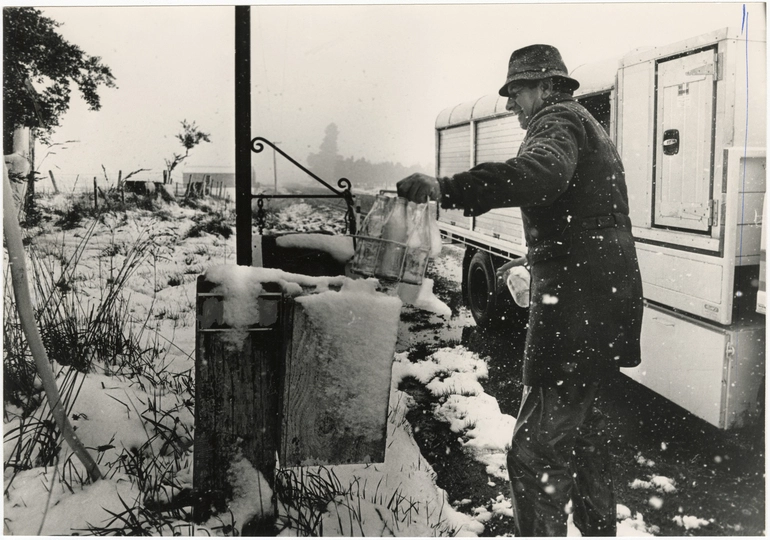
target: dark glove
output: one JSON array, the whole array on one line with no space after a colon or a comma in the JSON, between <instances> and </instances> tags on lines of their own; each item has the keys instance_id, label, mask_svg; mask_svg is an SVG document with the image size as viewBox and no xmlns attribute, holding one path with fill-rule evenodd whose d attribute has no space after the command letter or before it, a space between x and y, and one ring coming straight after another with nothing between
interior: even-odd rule
<instances>
[{"instance_id":1,"label":"dark glove","mask_svg":"<svg viewBox=\"0 0 770 540\"><path fill-rule=\"evenodd\" d=\"M403 179L397 183L397 192L399 196L416 203L424 203L429 200L438 200L440 195L440 187L436 178L420 173L415 173Z\"/></svg>"}]
</instances>

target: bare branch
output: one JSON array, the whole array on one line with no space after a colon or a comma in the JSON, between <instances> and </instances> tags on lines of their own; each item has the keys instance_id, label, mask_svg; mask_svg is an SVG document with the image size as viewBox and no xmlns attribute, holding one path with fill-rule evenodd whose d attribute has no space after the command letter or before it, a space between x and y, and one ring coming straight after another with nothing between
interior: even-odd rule
<instances>
[{"instance_id":1,"label":"bare branch","mask_svg":"<svg viewBox=\"0 0 770 540\"><path fill-rule=\"evenodd\" d=\"M141 172L147 171L151 170L149 169L141 168L131 172L123 178L123 183L131 177Z\"/></svg>"}]
</instances>

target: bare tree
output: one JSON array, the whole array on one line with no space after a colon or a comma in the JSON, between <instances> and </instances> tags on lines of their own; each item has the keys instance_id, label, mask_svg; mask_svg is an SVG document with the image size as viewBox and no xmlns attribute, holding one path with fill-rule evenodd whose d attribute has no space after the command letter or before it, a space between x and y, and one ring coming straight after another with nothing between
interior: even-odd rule
<instances>
[{"instance_id":1,"label":"bare tree","mask_svg":"<svg viewBox=\"0 0 770 540\"><path fill-rule=\"evenodd\" d=\"M166 176L164 180L167 182L171 182L171 173L180 163L186 159L193 148L203 141L210 142L210 134L204 132L199 130L195 122L187 122L187 120L182 120L182 132L175 136L180 142L185 150L184 154L174 154L172 159L165 159L166 169Z\"/></svg>"}]
</instances>

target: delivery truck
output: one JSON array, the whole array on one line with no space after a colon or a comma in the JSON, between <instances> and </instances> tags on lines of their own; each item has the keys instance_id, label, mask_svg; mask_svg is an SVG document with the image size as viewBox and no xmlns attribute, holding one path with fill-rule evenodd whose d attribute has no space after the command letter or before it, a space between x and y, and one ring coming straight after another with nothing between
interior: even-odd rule
<instances>
[{"instance_id":1,"label":"delivery truck","mask_svg":"<svg viewBox=\"0 0 770 540\"><path fill-rule=\"evenodd\" d=\"M617 145L625 168L631 218L643 283L645 302L642 336L642 365L622 372L713 425L726 429L744 426L764 403L765 353L764 275L760 275L761 242L766 162L766 36L749 37L738 29L725 28L669 45L634 50L621 57L579 67L570 74L582 84L574 96L596 117ZM443 237L465 246L462 293L473 316L480 325L489 325L499 317L505 288L495 277L495 269L507 261L527 254L519 208L501 208L473 218L464 217L461 210L441 210L438 221ZM437 176L450 176L483 162L504 161L514 157L525 134L506 107L506 98L491 95L444 109L435 122Z\"/></svg>"}]
</instances>

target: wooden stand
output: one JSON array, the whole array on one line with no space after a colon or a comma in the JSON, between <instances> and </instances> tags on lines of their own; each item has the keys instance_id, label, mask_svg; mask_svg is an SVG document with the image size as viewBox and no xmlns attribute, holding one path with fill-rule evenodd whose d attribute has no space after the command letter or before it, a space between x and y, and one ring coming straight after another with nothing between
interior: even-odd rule
<instances>
[{"instance_id":1,"label":"wooden stand","mask_svg":"<svg viewBox=\"0 0 770 540\"><path fill-rule=\"evenodd\" d=\"M272 489L278 447L280 386L283 352L282 295L279 285L265 282L263 295L258 299L266 316L258 325L241 333L223 326L223 304L221 296L211 294L212 284L200 277L198 281L196 351L196 371L195 444L193 481L196 494L194 513L196 521L203 521L215 512L222 512L233 495L229 469L233 460L241 454L260 472ZM250 524L241 524L241 534L258 535L273 535L276 511L274 506L263 510L263 517Z\"/></svg>"},{"instance_id":2,"label":"wooden stand","mask_svg":"<svg viewBox=\"0 0 770 540\"><path fill-rule=\"evenodd\" d=\"M391 322L392 328L373 328L373 323L364 315L351 313L343 332L359 336L360 340L350 340L339 334L334 326L319 328L318 313L314 319L302 302L294 302L291 308L293 312L291 333L287 333L283 395L280 459L283 466L301 466L383 462L385 456L391 375L398 323L398 313Z\"/></svg>"},{"instance_id":3,"label":"wooden stand","mask_svg":"<svg viewBox=\"0 0 770 540\"><path fill-rule=\"evenodd\" d=\"M392 363L401 304L384 296L351 303L350 320L343 327L325 320L328 314L325 310L339 299L326 297L313 306L312 295L295 299L284 296L277 283L262 283L263 292L253 301L258 302L260 322L247 329L237 330L224 326L224 297L211 292L216 286L200 277L198 281L196 351L196 422L193 482L196 501L194 509L196 521L203 521L215 513L223 512L233 496L230 468L234 459L242 456L263 475L268 485L273 488L277 453L282 467L384 462ZM273 508L263 509L262 517L241 528L240 533L250 535L274 535L275 503ZM384 311L391 315L374 317Z\"/></svg>"}]
</instances>

